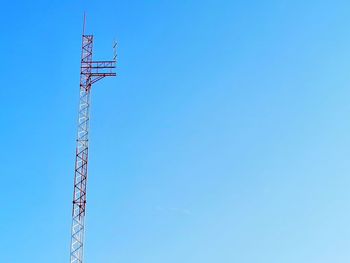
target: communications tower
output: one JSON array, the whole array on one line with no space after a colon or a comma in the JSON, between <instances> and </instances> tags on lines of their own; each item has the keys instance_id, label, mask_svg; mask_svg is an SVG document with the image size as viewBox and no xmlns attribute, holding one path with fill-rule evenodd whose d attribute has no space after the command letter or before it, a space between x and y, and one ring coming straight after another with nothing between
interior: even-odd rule
<instances>
[{"instance_id":1,"label":"communications tower","mask_svg":"<svg viewBox=\"0 0 350 263\"><path fill-rule=\"evenodd\" d=\"M92 85L98 81L106 77L112 77L116 76L115 70L116 66L116 44L114 44L114 55L112 60L100 61L93 61L93 35L85 34L85 27L86 19L84 13L84 21L82 39L81 70L80 71L80 97L78 115L78 128L76 144L75 172L74 179L73 207L72 216L71 242L70 255L70 263L83 263L84 234L85 230L84 222L86 210L87 181L88 175L88 159L89 137L90 103L90 97Z\"/></svg>"}]
</instances>

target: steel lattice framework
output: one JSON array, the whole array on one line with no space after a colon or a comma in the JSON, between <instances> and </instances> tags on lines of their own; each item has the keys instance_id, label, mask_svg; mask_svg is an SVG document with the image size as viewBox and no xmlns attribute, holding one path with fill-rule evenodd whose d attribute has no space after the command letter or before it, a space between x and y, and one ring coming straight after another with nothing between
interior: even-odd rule
<instances>
[{"instance_id":1,"label":"steel lattice framework","mask_svg":"<svg viewBox=\"0 0 350 263\"><path fill-rule=\"evenodd\" d=\"M93 35L85 35L85 15L84 18L84 26L82 38L82 54L81 61L80 84L80 96L78 116L78 128L76 148L75 174L74 179L73 209L72 214L71 248L70 255L70 263L83 263L84 231L84 224L86 205L88 170L89 128L90 96L92 84L100 80L105 77L112 77L117 75L114 71L116 67L116 53L114 53L114 58L110 61L93 61L92 57L93 53ZM115 50L116 45L114 45Z\"/></svg>"}]
</instances>

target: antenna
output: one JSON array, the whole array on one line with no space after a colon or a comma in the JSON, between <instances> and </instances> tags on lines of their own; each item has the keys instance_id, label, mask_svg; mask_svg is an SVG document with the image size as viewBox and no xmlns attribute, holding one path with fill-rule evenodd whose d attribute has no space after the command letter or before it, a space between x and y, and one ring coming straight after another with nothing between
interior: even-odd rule
<instances>
[{"instance_id":1,"label":"antenna","mask_svg":"<svg viewBox=\"0 0 350 263\"><path fill-rule=\"evenodd\" d=\"M117 59L117 43L114 39L113 45L113 49L114 53L113 59L116 63Z\"/></svg>"},{"instance_id":2,"label":"antenna","mask_svg":"<svg viewBox=\"0 0 350 263\"><path fill-rule=\"evenodd\" d=\"M93 61L93 35L85 35L85 29L86 17L84 12L84 19L82 41L82 54L80 76L80 83L78 119L78 128L76 144L75 169L74 174L73 208L72 213L71 243L70 256L70 263L83 263L83 250L84 244L85 222L87 191L88 168L89 138L90 110L91 101L90 98L91 89L94 83L106 77L112 77L116 76L115 70L116 66L115 57L114 60Z\"/></svg>"},{"instance_id":3,"label":"antenna","mask_svg":"<svg viewBox=\"0 0 350 263\"><path fill-rule=\"evenodd\" d=\"M86 19L86 12L84 12L83 25L83 31L82 35L85 35L85 31Z\"/></svg>"}]
</instances>

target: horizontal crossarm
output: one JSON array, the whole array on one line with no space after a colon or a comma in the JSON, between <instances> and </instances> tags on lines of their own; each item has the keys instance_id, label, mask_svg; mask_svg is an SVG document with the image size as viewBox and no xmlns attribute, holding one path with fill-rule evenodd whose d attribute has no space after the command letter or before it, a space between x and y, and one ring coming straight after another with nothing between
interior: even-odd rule
<instances>
[{"instance_id":1,"label":"horizontal crossarm","mask_svg":"<svg viewBox=\"0 0 350 263\"><path fill-rule=\"evenodd\" d=\"M81 70L85 70L87 69L91 70L91 80L92 84L100 80L105 77L113 77L117 74L113 71L116 67L116 62L117 61L113 60L111 61L93 61L85 63L84 62L81 68L83 69Z\"/></svg>"},{"instance_id":2,"label":"horizontal crossarm","mask_svg":"<svg viewBox=\"0 0 350 263\"><path fill-rule=\"evenodd\" d=\"M113 61L99 61L83 62L81 68L101 69L114 68L116 68L116 61L112 60Z\"/></svg>"}]
</instances>

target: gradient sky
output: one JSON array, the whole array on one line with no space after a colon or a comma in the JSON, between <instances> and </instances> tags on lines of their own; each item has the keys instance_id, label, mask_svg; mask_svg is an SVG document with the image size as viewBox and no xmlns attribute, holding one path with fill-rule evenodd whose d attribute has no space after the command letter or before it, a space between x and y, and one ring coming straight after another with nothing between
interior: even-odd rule
<instances>
[{"instance_id":1,"label":"gradient sky","mask_svg":"<svg viewBox=\"0 0 350 263\"><path fill-rule=\"evenodd\" d=\"M0 263L56 263L69 262L70 232L82 25L83 11L87 11L87 32L95 34L94 59L108 59L112 57L112 42L115 37L119 44L118 78L102 80L93 87L86 243L85 258L88 263L329 263L350 262L350 1L283 0L265 1L222 0L210 1L152 1L26 1L2 1L0 11L1 80L0 89Z\"/></svg>"}]
</instances>

